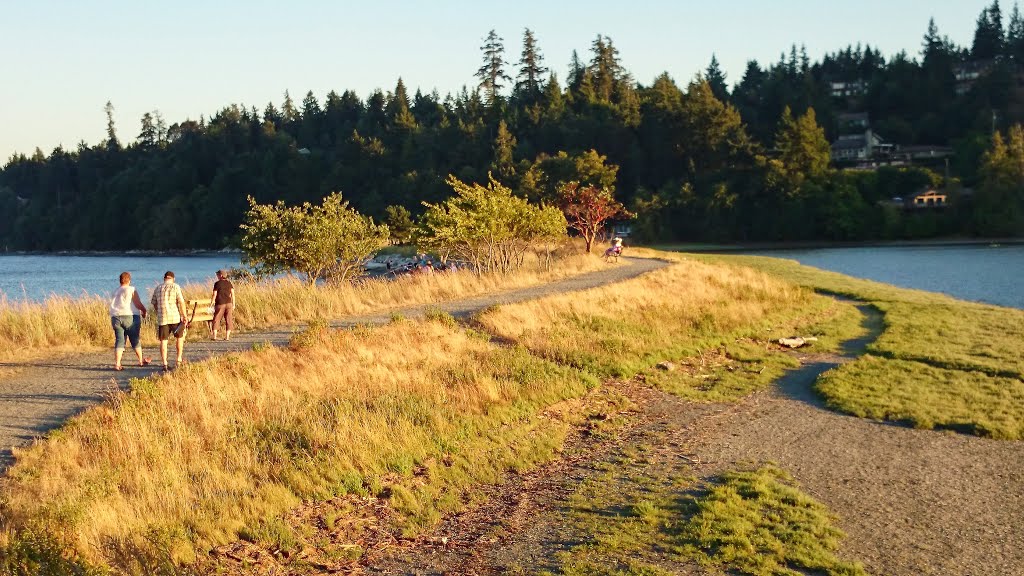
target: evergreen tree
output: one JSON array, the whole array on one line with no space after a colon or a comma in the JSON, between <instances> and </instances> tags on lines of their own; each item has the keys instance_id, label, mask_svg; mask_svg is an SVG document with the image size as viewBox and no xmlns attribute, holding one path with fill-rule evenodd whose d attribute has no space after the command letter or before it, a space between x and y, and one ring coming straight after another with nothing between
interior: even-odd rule
<instances>
[{"instance_id":1,"label":"evergreen tree","mask_svg":"<svg viewBox=\"0 0 1024 576\"><path fill-rule=\"evenodd\" d=\"M500 92L505 82L511 82L511 77L507 75L504 67L508 64L504 59L504 52L503 39L497 35L496 31L492 29L488 34L481 49L483 56L483 64L476 73L476 77L480 79L479 87L483 90L485 103L490 107L494 107L500 97Z\"/></svg>"},{"instance_id":2,"label":"evergreen tree","mask_svg":"<svg viewBox=\"0 0 1024 576\"><path fill-rule=\"evenodd\" d=\"M598 100L604 102L612 102L616 88L625 75L619 59L619 54L611 39L599 34L591 45L592 58L587 71L592 76L595 95Z\"/></svg>"},{"instance_id":3,"label":"evergreen tree","mask_svg":"<svg viewBox=\"0 0 1024 576\"><path fill-rule=\"evenodd\" d=\"M515 175L514 156L515 147L517 143L515 137L509 132L505 120L500 120L497 131L497 135L494 141L494 155L491 167L492 170L502 181L507 182Z\"/></svg>"},{"instance_id":4,"label":"evergreen tree","mask_svg":"<svg viewBox=\"0 0 1024 576\"><path fill-rule=\"evenodd\" d=\"M114 119L113 117L114 107L109 99L104 107L104 111L107 118L107 148L113 150L120 149L121 145L117 137Z\"/></svg>"},{"instance_id":5,"label":"evergreen tree","mask_svg":"<svg viewBox=\"0 0 1024 576\"><path fill-rule=\"evenodd\" d=\"M567 80L569 89L574 91L577 90L583 81L586 69L579 57L577 51L573 50L570 61L569 70Z\"/></svg>"},{"instance_id":6,"label":"evergreen tree","mask_svg":"<svg viewBox=\"0 0 1024 576\"><path fill-rule=\"evenodd\" d=\"M149 112L145 112L141 120L141 130L138 139L139 144L145 148L150 148L156 145L158 140L158 133L152 114Z\"/></svg>"},{"instance_id":7,"label":"evergreen tree","mask_svg":"<svg viewBox=\"0 0 1024 576\"><path fill-rule=\"evenodd\" d=\"M263 113L263 119L265 123L269 123L274 126L279 126L282 120L281 114L271 101L266 106Z\"/></svg>"},{"instance_id":8,"label":"evergreen tree","mask_svg":"<svg viewBox=\"0 0 1024 576\"><path fill-rule=\"evenodd\" d=\"M1001 11L998 0L994 0L992 5L983 9L978 18L970 56L977 60L991 60L1003 53L1003 47L1005 39Z\"/></svg>"},{"instance_id":9,"label":"evergreen tree","mask_svg":"<svg viewBox=\"0 0 1024 576\"><path fill-rule=\"evenodd\" d=\"M153 114L155 118L155 122L157 142L162 145L167 142L168 128L166 121L159 110L155 110Z\"/></svg>"},{"instance_id":10,"label":"evergreen tree","mask_svg":"<svg viewBox=\"0 0 1024 576\"><path fill-rule=\"evenodd\" d=\"M285 125L290 125L296 122L299 118L299 113L295 106L293 101L287 89L284 94L285 98L281 110L281 119Z\"/></svg>"},{"instance_id":11,"label":"evergreen tree","mask_svg":"<svg viewBox=\"0 0 1024 576\"><path fill-rule=\"evenodd\" d=\"M724 102L729 99L729 93L726 81L726 76L722 71L715 54L712 54L711 60L705 71L705 78L709 84L715 97Z\"/></svg>"},{"instance_id":12,"label":"evergreen tree","mask_svg":"<svg viewBox=\"0 0 1024 576\"><path fill-rule=\"evenodd\" d=\"M542 78L549 70L542 65L543 57L537 45L533 32L528 28L524 30L523 48L519 62L519 72L515 89L515 93L518 98L529 103L535 102L540 96L543 87Z\"/></svg>"},{"instance_id":13,"label":"evergreen tree","mask_svg":"<svg viewBox=\"0 0 1024 576\"><path fill-rule=\"evenodd\" d=\"M805 180L822 178L829 169L831 149L823 130L817 123L814 108L809 108L800 118L794 119L788 106L786 107L780 120L775 142L781 164L782 174L789 185L790 193L795 193Z\"/></svg>"},{"instance_id":14,"label":"evergreen tree","mask_svg":"<svg viewBox=\"0 0 1024 576\"><path fill-rule=\"evenodd\" d=\"M1024 19L1021 15L1018 4L1015 1L1007 29L1005 53L1016 62L1018 66L1024 66Z\"/></svg>"},{"instance_id":15,"label":"evergreen tree","mask_svg":"<svg viewBox=\"0 0 1024 576\"><path fill-rule=\"evenodd\" d=\"M390 93L385 109L388 118L395 127L401 130L413 130L416 126L416 120L410 109L410 102L407 90L403 80L399 77L393 94Z\"/></svg>"}]
</instances>

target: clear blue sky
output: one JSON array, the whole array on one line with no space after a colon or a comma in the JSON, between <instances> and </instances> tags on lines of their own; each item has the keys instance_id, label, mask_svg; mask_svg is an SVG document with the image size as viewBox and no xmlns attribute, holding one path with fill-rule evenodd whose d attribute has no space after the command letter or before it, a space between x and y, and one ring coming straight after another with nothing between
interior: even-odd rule
<instances>
[{"instance_id":1,"label":"clear blue sky","mask_svg":"<svg viewBox=\"0 0 1024 576\"><path fill-rule=\"evenodd\" d=\"M16 151L30 154L38 145L47 155L59 143L72 150L81 139L93 145L105 137L104 103L113 101L118 132L123 143L135 140L143 112L159 109L169 123L210 114L233 102L263 108L269 100L279 105L287 89L297 102L311 89L321 102L328 91L354 89L363 99L374 87L389 91L401 75L411 91L437 89L443 95L474 84L482 39L492 27L504 38L508 61L518 61L523 27L533 28L548 66L564 79L573 48L586 60L591 42L598 33L612 38L626 67L645 85L665 70L683 85L716 54L731 84L739 80L748 59L770 64L793 43L805 45L812 59L859 41L880 48L887 57L902 49L916 57L930 16L956 44L970 46L977 16L991 0L864 0L842 3L831 0L632 0L572 2L525 0L504 3L438 0L428 2L296 0L291 2L194 0L155 2L135 0L0 0L0 52L3 56L0 114L0 163ZM1004 24L1014 4L1003 0Z\"/></svg>"}]
</instances>

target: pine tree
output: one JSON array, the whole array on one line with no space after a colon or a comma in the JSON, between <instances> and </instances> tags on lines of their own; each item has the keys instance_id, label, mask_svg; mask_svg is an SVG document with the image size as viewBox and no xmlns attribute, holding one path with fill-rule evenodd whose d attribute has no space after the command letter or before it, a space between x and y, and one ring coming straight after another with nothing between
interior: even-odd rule
<instances>
[{"instance_id":1,"label":"pine tree","mask_svg":"<svg viewBox=\"0 0 1024 576\"><path fill-rule=\"evenodd\" d=\"M272 102L268 102L263 113L263 118L264 122L276 126L280 125L282 119L279 111Z\"/></svg>"},{"instance_id":2,"label":"pine tree","mask_svg":"<svg viewBox=\"0 0 1024 576\"><path fill-rule=\"evenodd\" d=\"M167 143L168 127L162 114L159 110L155 110L153 114L155 118L156 125L157 141L160 145Z\"/></svg>"},{"instance_id":3,"label":"pine tree","mask_svg":"<svg viewBox=\"0 0 1024 576\"><path fill-rule=\"evenodd\" d=\"M523 49L519 63L519 72L515 89L516 96L529 103L535 102L542 92L542 76L547 73L548 69L542 65L543 57L537 45L533 32L528 28L524 30Z\"/></svg>"},{"instance_id":4,"label":"pine tree","mask_svg":"<svg viewBox=\"0 0 1024 576\"><path fill-rule=\"evenodd\" d=\"M585 67L580 59L576 50L574 49L571 56L567 81L567 85L569 89L574 91L577 90L583 81L585 73Z\"/></svg>"},{"instance_id":5,"label":"pine tree","mask_svg":"<svg viewBox=\"0 0 1024 576\"><path fill-rule=\"evenodd\" d=\"M1020 65L1024 64L1024 19L1021 15L1018 4L1015 2L1010 18L1007 31L1005 51L1006 55L1012 58Z\"/></svg>"},{"instance_id":6,"label":"pine tree","mask_svg":"<svg viewBox=\"0 0 1024 576\"><path fill-rule=\"evenodd\" d=\"M1005 40L1001 11L998 0L995 0L991 6L983 9L978 18L977 24L971 51L971 56L977 60L992 60L1002 53Z\"/></svg>"},{"instance_id":7,"label":"pine tree","mask_svg":"<svg viewBox=\"0 0 1024 576\"><path fill-rule=\"evenodd\" d=\"M416 127L416 120L410 110L410 102L406 86L400 76L397 83L393 94L389 94L387 103L385 107L385 111L391 123L397 128L401 130L411 130Z\"/></svg>"},{"instance_id":8,"label":"pine tree","mask_svg":"<svg viewBox=\"0 0 1024 576\"><path fill-rule=\"evenodd\" d=\"M139 144L145 148L150 148L156 145L158 139L158 135L152 114L150 112L146 112L141 119L141 130L138 139Z\"/></svg>"},{"instance_id":9,"label":"pine tree","mask_svg":"<svg viewBox=\"0 0 1024 576\"><path fill-rule=\"evenodd\" d=\"M825 137L824 130L817 124L814 108L808 108L804 115L794 119L788 105L784 110L780 121L775 143L786 179L789 183L791 194L795 192L805 180L819 178L827 172L830 162L830 146Z\"/></svg>"},{"instance_id":10,"label":"pine tree","mask_svg":"<svg viewBox=\"0 0 1024 576\"><path fill-rule=\"evenodd\" d=\"M603 102L612 102L615 91L618 83L623 80L625 75L621 65L618 52L611 39L599 34L592 44L592 59L587 69L593 80L593 86L596 98Z\"/></svg>"},{"instance_id":11,"label":"pine tree","mask_svg":"<svg viewBox=\"0 0 1024 576\"><path fill-rule=\"evenodd\" d=\"M483 64L477 72L476 77L480 79L479 87L483 90L486 104L490 107L494 106L500 97L500 92L504 82L509 82L513 79L506 74L504 67L508 64L504 59L504 52L503 39L497 35L496 31L492 29L488 34L481 49L483 56Z\"/></svg>"},{"instance_id":12,"label":"pine tree","mask_svg":"<svg viewBox=\"0 0 1024 576\"><path fill-rule=\"evenodd\" d=\"M282 105L281 114L282 112L282 121L286 124L291 124L297 121L300 116L288 91L286 90L284 95L285 99Z\"/></svg>"},{"instance_id":13,"label":"pine tree","mask_svg":"<svg viewBox=\"0 0 1024 576\"><path fill-rule=\"evenodd\" d=\"M713 52L711 60L705 72L705 78L709 84L716 98L722 101L727 101L729 97L729 93L726 81L726 76L721 69L719 63L715 54Z\"/></svg>"},{"instance_id":14,"label":"pine tree","mask_svg":"<svg viewBox=\"0 0 1024 576\"><path fill-rule=\"evenodd\" d=\"M491 168L498 176L506 182L515 174L514 159L514 152L516 145L516 140L513 135L509 132L505 121L501 120L498 126L497 135L494 142L494 156Z\"/></svg>"},{"instance_id":15,"label":"pine tree","mask_svg":"<svg viewBox=\"0 0 1024 576\"><path fill-rule=\"evenodd\" d=\"M113 117L114 109L112 102L108 100L104 108L105 113L107 117L107 145L108 149L115 150L120 149L121 145L117 137L114 119Z\"/></svg>"}]
</instances>

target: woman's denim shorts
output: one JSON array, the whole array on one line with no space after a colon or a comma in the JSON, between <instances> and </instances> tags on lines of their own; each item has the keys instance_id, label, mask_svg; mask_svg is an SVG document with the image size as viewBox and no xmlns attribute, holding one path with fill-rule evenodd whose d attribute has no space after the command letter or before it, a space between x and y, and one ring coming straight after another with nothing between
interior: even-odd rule
<instances>
[{"instance_id":1,"label":"woman's denim shorts","mask_svg":"<svg viewBox=\"0 0 1024 576\"><path fill-rule=\"evenodd\" d=\"M124 349L127 339L133 348L138 348L140 344L141 316L137 315L129 316L111 316L111 322L115 337L115 349Z\"/></svg>"}]
</instances>

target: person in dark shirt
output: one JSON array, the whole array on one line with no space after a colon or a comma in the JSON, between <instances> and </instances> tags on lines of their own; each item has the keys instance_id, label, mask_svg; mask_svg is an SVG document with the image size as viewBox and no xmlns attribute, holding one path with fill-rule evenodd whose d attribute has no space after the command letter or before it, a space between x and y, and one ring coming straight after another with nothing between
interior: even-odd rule
<instances>
[{"instance_id":1,"label":"person in dark shirt","mask_svg":"<svg viewBox=\"0 0 1024 576\"><path fill-rule=\"evenodd\" d=\"M216 274L218 279L214 284L211 299L214 303L215 309L214 317L212 327L212 339L217 341L217 330L222 318L224 319L225 327L225 340L230 340L231 332L233 325L233 311L235 300L233 284L227 278L227 273L223 270L218 270Z\"/></svg>"}]
</instances>

